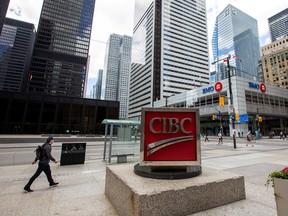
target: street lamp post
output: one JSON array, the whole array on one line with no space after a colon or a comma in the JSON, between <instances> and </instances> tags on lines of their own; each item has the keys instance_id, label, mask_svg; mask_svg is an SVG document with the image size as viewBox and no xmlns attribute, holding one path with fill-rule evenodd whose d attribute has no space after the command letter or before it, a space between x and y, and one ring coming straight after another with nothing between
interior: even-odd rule
<instances>
[{"instance_id":1,"label":"street lamp post","mask_svg":"<svg viewBox=\"0 0 288 216\"><path fill-rule=\"evenodd\" d=\"M175 93L169 96L166 95L162 97L166 98L165 99L165 107L168 107L168 98L169 98L175 95Z\"/></svg>"},{"instance_id":2,"label":"street lamp post","mask_svg":"<svg viewBox=\"0 0 288 216\"><path fill-rule=\"evenodd\" d=\"M264 108L258 108L257 106L256 110L257 110L256 116L257 122L257 133L259 134L256 134L256 138L259 139L260 137L260 129L259 114L259 110Z\"/></svg>"},{"instance_id":3,"label":"street lamp post","mask_svg":"<svg viewBox=\"0 0 288 216\"><path fill-rule=\"evenodd\" d=\"M233 100L232 87L230 71L230 66L229 61L231 57L230 53L227 58L227 62L228 74L229 90L230 98L230 104L232 107L232 115L233 117L235 113L235 110L233 104ZM232 116L231 122L232 121L233 138L233 141L234 149L236 149L236 135L234 119Z\"/></svg>"},{"instance_id":4,"label":"street lamp post","mask_svg":"<svg viewBox=\"0 0 288 216\"><path fill-rule=\"evenodd\" d=\"M222 124L221 120L222 118L220 110L219 111L216 107L212 106L215 110L217 110L220 117L220 130L222 133Z\"/></svg>"},{"instance_id":5,"label":"street lamp post","mask_svg":"<svg viewBox=\"0 0 288 216\"><path fill-rule=\"evenodd\" d=\"M232 86L231 82L230 67L229 61L231 57L231 56L229 53L228 56L222 59L218 60L214 62L211 63L214 64L217 62L224 60L227 62L228 76L229 93L230 95L230 104L232 107L232 113L229 113L233 115L235 114L235 110L233 105L233 101ZM236 137L235 126L234 119L232 116L231 120L232 127L233 133L233 144L235 150L236 148Z\"/></svg>"},{"instance_id":6,"label":"street lamp post","mask_svg":"<svg viewBox=\"0 0 288 216\"><path fill-rule=\"evenodd\" d=\"M165 99L165 107L168 107L168 100L169 96L163 96Z\"/></svg>"}]
</instances>

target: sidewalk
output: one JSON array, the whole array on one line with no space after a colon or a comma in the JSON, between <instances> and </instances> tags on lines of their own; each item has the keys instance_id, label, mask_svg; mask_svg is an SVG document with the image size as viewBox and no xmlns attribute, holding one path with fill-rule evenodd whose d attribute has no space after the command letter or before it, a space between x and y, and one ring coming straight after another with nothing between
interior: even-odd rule
<instances>
[{"instance_id":1,"label":"sidewalk","mask_svg":"<svg viewBox=\"0 0 288 216\"><path fill-rule=\"evenodd\" d=\"M60 182L58 187L49 188L45 173L41 174L31 187L35 191L31 193L24 193L23 188L29 179L36 170L37 165L26 165L4 166L0 167L1 176L0 177L0 215L11 216L27 215L32 216L72 215L111 216L117 215L113 207L106 198L104 193L105 189L105 175L106 163L99 160L90 160L81 165L77 165L61 166L51 163L51 168L54 179ZM246 147L244 143L237 142L237 149L233 149L233 143L229 141L218 147L216 142L202 143L202 167L204 172L206 167L238 174L244 175L246 191L246 200L237 202L227 205L194 214L196 216L254 216L258 215L267 216L277 216L274 198L274 191L272 187L266 188L265 183L268 173L275 170L279 170L288 165L288 146L287 142L276 142L272 143L268 140L265 141L257 142L254 147ZM116 163L110 166L117 166Z\"/></svg>"}]
</instances>

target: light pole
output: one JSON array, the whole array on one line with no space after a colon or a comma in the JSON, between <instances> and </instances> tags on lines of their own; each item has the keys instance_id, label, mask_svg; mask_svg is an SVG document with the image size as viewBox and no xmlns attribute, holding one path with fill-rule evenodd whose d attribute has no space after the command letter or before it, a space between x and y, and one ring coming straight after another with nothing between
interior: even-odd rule
<instances>
[{"instance_id":1,"label":"light pole","mask_svg":"<svg viewBox=\"0 0 288 216\"><path fill-rule=\"evenodd\" d=\"M219 110L215 107L213 106L211 107L218 111L220 118L220 132L222 132L222 125L221 120L222 118L220 110Z\"/></svg>"},{"instance_id":2,"label":"light pole","mask_svg":"<svg viewBox=\"0 0 288 216\"><path fill-rule=\"evenodd\" d=\"M259 139L260 137L260 129L259 114L259 110L261 109L265 109L263 108L258 108L257 106L256 110L257 109L256 117L257 121L257 132L259 133L256 134L256 138Z\"/></svg>"},{"instance_id":3,"label":"light pole","mask_svg":"<svg viewBox=\"0 0 288 216\"><path fill-rule=\"evenodd\" d=\"M212 62L212 64L214 64L218 62L223 60L227 62L228 76L229 93L230 97L230 104L232 107L232 113L229 114L232 115L231 121L233 133L233 145L235 150L236 148L236 136L235 127L234 118L235 112L233 104L233 100L232 87L231 81L230 68L229 59L230 61L231 56L229 53L228 56L222 59Z\"/></svg>"},{"instance_id":4,"label":"light pole","mask_svg":"<svg viewBox=\"0 0 288 216\"><path fill-rule=\"evenodd\" d=\"M165 107L168 107L168 98L169 98L175 95L175 93L169 96L165 95L163 96L165 99Z\"/></svg>"},{"instance_id":5,"label":"light pole","mask_svg":"<svg viewBox=\"0 0 288 216\"><path fill-rule=\"evenodd\" d=\"M168 100L169 96L165 95L167 96L163 96L165 99L165 107L169 106L168 105Z\"/></svg>"}]
</instances>

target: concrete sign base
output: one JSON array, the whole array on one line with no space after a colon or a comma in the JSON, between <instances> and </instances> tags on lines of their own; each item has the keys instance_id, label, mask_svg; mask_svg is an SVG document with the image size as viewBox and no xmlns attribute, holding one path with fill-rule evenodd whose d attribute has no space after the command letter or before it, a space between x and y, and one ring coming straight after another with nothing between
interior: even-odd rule
<instances>
[{"instance_id":1,"label":"concrete sign base","mask_svg":"<svg viewBox=\"0 0 288 216\"><path fill-rule=\"evenodd\" d=\"M245 199L245 192L244 177L242 176L225 172L202 167L202 174L197 177L184 179L172 180L165 180L146 178L136 175L133 171L133 164L126 164L124 165L119 165L107 166L106 175L105 194L120 216L128 216L137 215L146 216L176 215L178 216L191 214L220 206L240 200Z\"/></svg>"}]
</instances>

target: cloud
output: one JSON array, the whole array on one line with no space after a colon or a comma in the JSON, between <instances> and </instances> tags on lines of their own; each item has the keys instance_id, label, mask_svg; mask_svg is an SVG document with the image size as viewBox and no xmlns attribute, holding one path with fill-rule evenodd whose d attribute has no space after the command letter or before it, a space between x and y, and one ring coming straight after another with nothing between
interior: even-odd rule
<instances>
[{"instance_id":1,"label":"cloud","mask_svg":"<svg viewBox=\"0 0 288 216\"><path fill-rule=\"evenodd\" d=\"M25 22L32 23L34 24L36 28L37 28L40 15L42 7L43 1L44 0L10 0L9 8L7 12L7 17L14 19L17 19Z\"/></svg>"},{"instance_id":2,"label":"cloud","mask_svg":"<svg viewBox=\"0 0 288 216\"><path fill-rule=\"evenodd\" d=\"M18 6L14 7L13 7L8 10L13 13L17 16L21 16L21 8Z\"/></svg>"}]
</instances>

